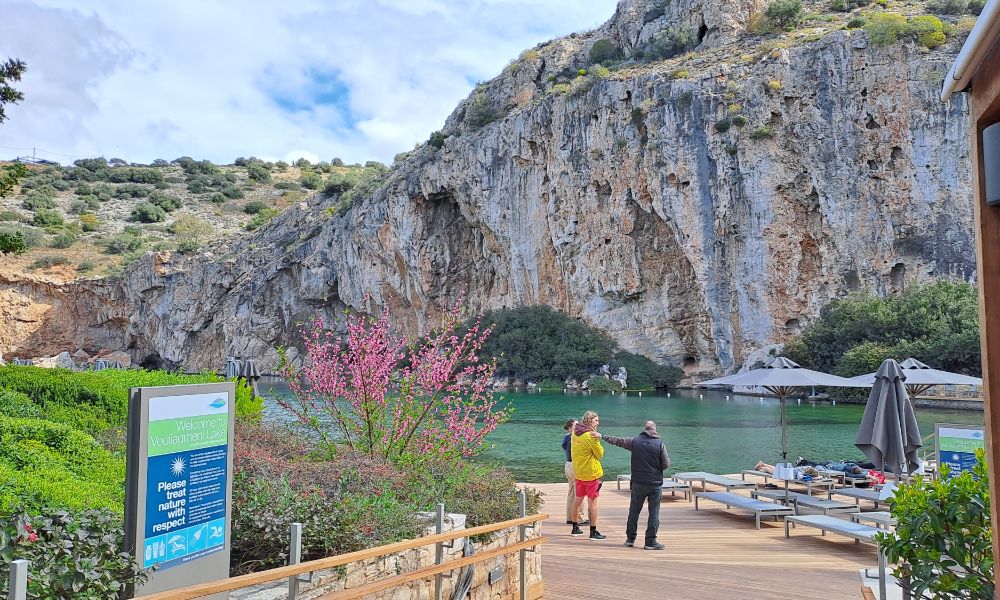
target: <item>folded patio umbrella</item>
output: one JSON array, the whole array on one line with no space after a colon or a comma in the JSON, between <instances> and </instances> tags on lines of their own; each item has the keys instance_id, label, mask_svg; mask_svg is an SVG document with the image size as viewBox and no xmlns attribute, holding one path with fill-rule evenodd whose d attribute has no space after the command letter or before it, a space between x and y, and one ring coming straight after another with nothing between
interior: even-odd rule
<instances>
[{"instance_id":1,"label":"folded patio umbrella","mask_svg":"<svg viewBox=\"0 0 1000 600\"><path fill-rule=\"evenodd\" d=\"M916 418L904 385L907 378L906 372L894 359L886 359L879 368L867 402L859 431L856 437L855 445L876 465L883 465L883 470L889 470L894 473L912 473L921 467L916 452L922 445Z\"/></svg>"},{"instance_id":2,"label":"folded patio umbrella","mask_svg":"<svg viewBox=\"0 0 1000 600\"><path fill-rule=\"evenodd\" d=\"M815 386L838 387L864 387L864 386L845 378L800 367L796 362L784 357L776 357L763 367L745 372L701 382L696 386L758 386L763 387L779 398L781 410L780 415L782 442L782 461L787 463L786 398L801 388L809 388Z\"/></svg>"},{"instance_id":3,"label":"folded patio umbrella","mask_svg":"<svg viewBox=\"0 0 1000 600\"><path fill-rule=\"evenodd\" d=\"M258 397L260 396L257 383L260 377L260 373L253 359L244 360L239 370L239 376L246 379L251 388L254 397Z\"/></svg>"},{"instance_id":4,"label":"folded patio umbrella","mask_svg":"<svg viewBox=\"0 0 1000 600\"><path fill-rule=\"evenodd\" d=\"M104 370L110 368L109 360L101 359L97 359L93 364L93 371L99 371Z\"/></svg>"},{"instance_id":5,"label":"folded patio umbrella","mask_svg":"<svg viewBox=\"0 0 1000 600\"><path fill-rule=\"evenodd\" d=\"M224 375L225 379L233 379L239 376L240 366L239 361L232 357L228 357L226 363L224 371Z\"/></svg>"}]
</instances>

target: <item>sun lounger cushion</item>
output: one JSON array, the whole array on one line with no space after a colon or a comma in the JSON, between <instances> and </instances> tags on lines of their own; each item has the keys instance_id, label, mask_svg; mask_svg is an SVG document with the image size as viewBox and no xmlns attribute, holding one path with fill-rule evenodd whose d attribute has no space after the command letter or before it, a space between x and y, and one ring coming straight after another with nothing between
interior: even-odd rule
<instances>
[{"instance_id":1,"label":"sun lounger cushion","mask_svg":"<svg viewBox=\"0 0 1000 600\"><path fill-rule=\"evenodd\" d=\"M794 523L817 528L856 539L864 542L875 543L874 538L875 534L885 531L874 527L845 520L840 518L824 515L800 515L785 517L786 523Z\"/></svg>"},{"instance_id":2,"label":"sun lounger cushion","mask_svg":"<svg viewBox=\"0 0 1000 600\"><path fill-rule=\"evenodd\" d=\"M852 512L858 510L855 504L849 504L821 498L806 494L792 492L788 492L787 497L789 502L794 502L797 507L802 507L821 511L825 514L832 511L837 512ZM770 499L782 501L786 497L784 490L759 490L751 494L757 497L765 497Z\"/></svg>"},{"instance_id":3,"label":"sun lounger cushion","mask_svg":"<svg viewBox=\"0 0 1000 600\"><path fill-rule=\"evenodd\" d=\"M727 505L727 507L751 512L755 514L757 528L760 529L760 516L768 516L793 515L792 509L782 505L750 498L729 492L700 492L695 495L695 508L698 509L698 499L705 499Z\"/></svg>"}]
</instances>

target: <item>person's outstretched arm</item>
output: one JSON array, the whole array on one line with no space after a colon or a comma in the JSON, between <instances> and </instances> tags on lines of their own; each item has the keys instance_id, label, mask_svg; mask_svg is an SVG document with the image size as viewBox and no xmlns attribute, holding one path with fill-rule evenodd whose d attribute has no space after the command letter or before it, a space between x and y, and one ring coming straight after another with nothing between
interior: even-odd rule
<instances>
[{"instance_id":1,"label":"person's outstretched arm","mask_svg":"<svg viewBox=\"0 0 1000 600\"><path fill-rule=\"evenodd\" d=\"M669 468L671 464L666 445L661 442L661 456L660 454L661 471Z\"/></svg>"},{"instance_id":2,"label":"person's outstretched arm","mask_svg":"<svg viewBox=\"0 0 1000 600\"><path fill-rule=\"evenodd\" d=\"M621 437L606 435L602 434L600 439L609 443L627 450L631 452L633 447L633 438L629 437L625 438Z\"/></svg>"}]
</instances>

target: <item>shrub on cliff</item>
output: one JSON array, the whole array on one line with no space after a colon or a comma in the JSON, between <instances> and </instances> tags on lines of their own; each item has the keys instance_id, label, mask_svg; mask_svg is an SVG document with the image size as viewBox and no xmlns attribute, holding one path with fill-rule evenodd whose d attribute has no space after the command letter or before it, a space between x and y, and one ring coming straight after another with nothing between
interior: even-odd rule
<instances>
[{"instance_id":1,"label":"shrub on cliff","mask_svg":"<svg viewBox=\"0 0 1000 600\"><path fill-rule=\"evenodd\" d=\"M595 43L591 48L589 52L590 63L606 65L622 59L622 51L610 39L602 38Z\"/></svg>"},{"instance_id":2,"label":"shrub on cliff","mask_svg":"<svg viewBox=\"0 0 1000 600\"><path fill-rule=\"evenodd\" d=\"M11 233L0 232L0 254L13 254L15 255L24 253L27 249L27 245L20 231Z\"/></svg>"},{"instance_id":3,"label":"shrub on cliff","mask_svg":"<svg viewBox=\"0 0 1000 600\"><path fill-rule=\"evenodd\" d=\"M485 92L476 92L466 107L465 111L464 122L474 130L477 130L498 119L500 114L492 104Z\"/></svg>"},{"instance_id":4,"label":"shrub on cliff","mask_svg":"<svg viewBox=\"0 0 1000 600\"><path fill-rule=\"evenodd\" d=\"M964 13L967 9L969 5L969 0L929 0L926 5L927 10L936 14L947 14L951 15Z\"/></svg>"},{"instance_id":5,"label":"shrub on cliff","mask_svg":"<svg viewBox=\"0 0 1000 600\"><path fill-rule=\"evenodd\" d=\"M846 376L852 376L872 371L882 359L890 357L901 360L912 356L936 368L977 375L981 371L978 317L978 296L975 287L967 283L943 280L932 284L911 287L899 296L884 298L862 294L832 301L821 310L820 317L805 328L800 336L787 345L785 354L803 366Z\"/></svg>"},{"instance_id":6,"label":"shrub on cliff","mask_svg":"<svg viewBox=\"0 0 1000 600\"><path fill-rule=\"evenodd\" d=\"M695 47L698 41L694 31L684 25L673 25L655 36L643 45L636 48L633 52L633 57L639 60L651 61L668 59L683 53Z\"/></svg>"},{"instance_id":7,"label":"shrub on cliff","mask_svg":"<svg viewBox=\"0 0 1000 600\"><path fill-rule=\"evenodd\" d=\"M790 30L795 28L801 21L804 14L802 0L773 0L766 8L764 14L769 23L775 28L781 30Z\"/></svg>"},{"instance_id":8,"label":"shrub on cliff","mask_svg":"<svg viewBox=\"0 0 1000 600\"><path fill-rule=\"evenodd\" d=\"M166 217L166 213L164 209L156 205L149 202L143 202L135 207L131 213L132 220L145 223L156 223L164 221Z\"/></svg>"}]
</instances>

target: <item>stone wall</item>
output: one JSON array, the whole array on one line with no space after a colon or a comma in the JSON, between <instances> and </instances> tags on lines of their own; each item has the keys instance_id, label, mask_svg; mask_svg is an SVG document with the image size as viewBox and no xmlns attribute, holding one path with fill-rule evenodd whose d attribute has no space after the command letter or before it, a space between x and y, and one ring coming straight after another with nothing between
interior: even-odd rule
<instances>
[{"instance_id":1,"label":"stone wall","mask_svg":"<svg viewBox=\"0 0 1000 600\"><path fill-rule=\"evenodd\" d=\"M379 557L353 564L341 569L333 569L315 573L311 583L301 583L298 597L302 600L315 600L336 592L411 572L434 565L435 549L433 545L400 553ZM520 581L518 552L507 556L495 557L474 565L471 592L467 597L471 600L504 600L517 597ZM364 600L429 600L434 598L434 578L430 577L378 593L364 596ZM277 600L287 598L287 583L280 583L243 590L230 595L233 600ZM490 541L472 543L476 554L518 543L518 529L514 528L497 532ZM542 581L540 551L528 553L526 562L529 590ZM452 548L445 548L445 563L463 557L465 538L458 538ZM449 577L443 578L443 598L449 599L463 571L456 571ZM445 521L445 531L465 528L465 515L448 514ZM489 571L502 566L502 576L493 583L489 582ZM539 535L541 530L529 531L529 536ZM435 531L430 527L424 535L430 535Z\"/></svg>"}]
</instances>

